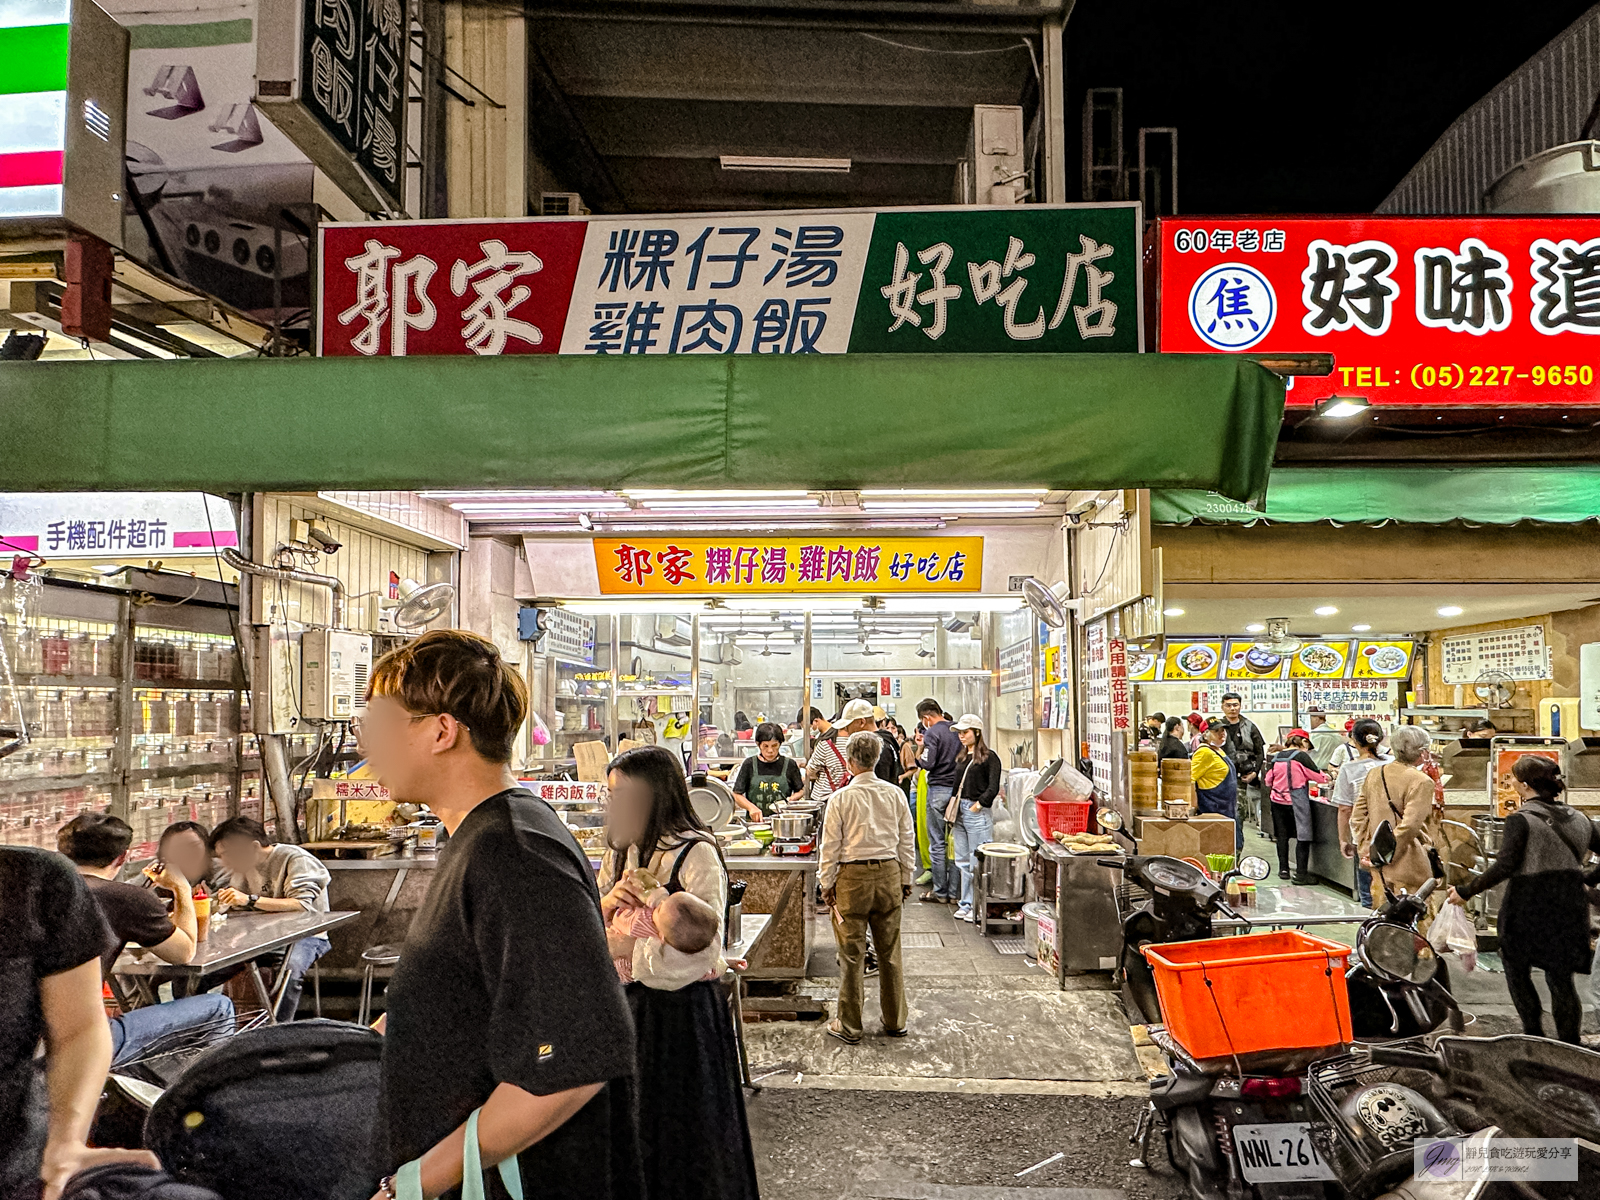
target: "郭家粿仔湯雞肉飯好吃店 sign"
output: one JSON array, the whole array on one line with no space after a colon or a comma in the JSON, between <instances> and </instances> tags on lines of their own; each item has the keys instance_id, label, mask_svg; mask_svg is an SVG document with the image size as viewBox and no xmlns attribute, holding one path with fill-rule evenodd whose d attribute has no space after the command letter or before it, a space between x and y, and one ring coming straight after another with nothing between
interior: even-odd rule
<instances>
[{"instance_id":1,"label":"\u90ed\u5bb6\u7cbf\u4ed4\u6e6f\u96de\u8089\u98ef\u597d\u5403\u5e97 sign","mask_svg":"<svg viewBox=\"0 0 1600 1200\"><path fill-rule=\"evenodd\" d=\"M1600 327L1600 218L1553 214L1509 217L1162 218L1158 223L1159 349L1164 353L1333 354L1336 363L1330 377L1296 376L1286 398L1290 406L1310 404L1335 396L1359 396L1371 405L1564 405L1600 403L1596 382Z\"/></svg>"},{"instance_id":2,"label":"\u90ed\u5bb6\u7cbf\u4ed4\u6e6f\u96de\u8089\u98ef\u597d\u5403\u5e97 sign","mask_svg":"<svg viewBox=\"0 0 1600 1200\"><path fill-rule=\"evenodd\" d=\"M927 592L976 592L981 589L983 537L867 538L851 536L830 538L594 539L593 547L601 595L723 595L784 593L911 594Z\"/></svg>"},{"instance_id":3,"label":"\u90ed\u5bb6\u7cbf\u4ed4\u6e6f\u96de\u8089\u98ef\u597d\u5403\u5e97 sign","mask_svg":"<svg viewBox=\"0 0 1600 1200\"><path fill-rule=\"evenodd\" d=\"M1130 352L1141 350L1139 209L1135 203L1106 205L735 213L731 214L332 224L319 228L321 297L318 352L325 355L865 353Z\"/></svg>"}]
</instances>

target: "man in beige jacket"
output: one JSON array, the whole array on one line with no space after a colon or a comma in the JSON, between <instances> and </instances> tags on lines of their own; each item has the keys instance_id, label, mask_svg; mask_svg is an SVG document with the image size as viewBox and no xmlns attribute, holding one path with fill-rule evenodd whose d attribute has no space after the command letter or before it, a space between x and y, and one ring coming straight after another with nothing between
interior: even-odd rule
<instances>
[{"instance_id":1,"label":"man in beige jacket","mask_svg":"<svg viewBox=\"0 0 1600 1200\"><path fill-rule=\"evenodd\" d=\"M870 927L880 966L880 995L885 1034L896 1038L906 1034L907 1014L900 943L900 920L904 899L910 895L915 863L915 833L904 793L873 773L884 743L870 730L853 734L843 748L851 782L829 796L821 840L819 881L824 901L832 910L841 966L838 1017L827 1026L828 1034L853 1046L861 1041L866 935Z\"/></svg>"}]
</instances>

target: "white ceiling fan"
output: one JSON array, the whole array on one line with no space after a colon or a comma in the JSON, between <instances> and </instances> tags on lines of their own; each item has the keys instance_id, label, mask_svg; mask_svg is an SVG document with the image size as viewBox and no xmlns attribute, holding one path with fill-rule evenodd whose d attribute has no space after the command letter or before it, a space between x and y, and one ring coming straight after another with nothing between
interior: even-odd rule
<instances>
[{"instance_id":1,"label":"white ceiling fan","mask_svg":"<svg viewBox=\"0 0 1600 1200\"><path fill-rule=\"evenodd\" d=\"M757 656L762 657L769 657L774 655L787 656L791 654L791 651L785 650L775 650L771 647L770 640L770 634L764 635L762 650L757 651Z\"/></svg>"},{"instance_id":2,"label":"white ceiling fan","mask_svg":"<svg viewBox=\"0 0 1600 1200\"><path fill-rule=\"evenodd\" d=\"M1290 632L1291 619L1278 617L1266 619L1266 634L1255 643L1256 647L1273 654L1281 655L1290 655L1300 650L1304 644L1303 640Z\"/></svg>"}]
</instances>

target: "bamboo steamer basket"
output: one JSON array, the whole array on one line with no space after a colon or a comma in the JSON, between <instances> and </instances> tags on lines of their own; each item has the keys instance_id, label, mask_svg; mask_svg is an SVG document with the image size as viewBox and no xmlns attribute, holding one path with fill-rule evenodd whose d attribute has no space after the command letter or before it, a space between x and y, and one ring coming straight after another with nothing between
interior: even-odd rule
<instances>
[{"instance_id":1,"label":"bamboo steamer basket","mask_svg":"<svg viewBox=\"0 0 1600 1200\"><path fill-rule=\"evenodd\" d=\"M1160 797L1163 802L1172 801L1182 801L1193 802L1195 798L1192 781L1190 761L1186 759L1166 759L1160 765Z\"/></svg>"},{"instance_id":2,"label":"bamboo steamer basket","mask_svg":"<svg viewBox=\"0 0 1600 1200\"><path fill-rule=\"evenodd\" d=\"M1130 756L1129 767L1130 794L1129 799L1134 813L1151 814L1159 811L1160 792L1158 770L1154 755L1141 752Z\"/></svg>"}]
</instances>

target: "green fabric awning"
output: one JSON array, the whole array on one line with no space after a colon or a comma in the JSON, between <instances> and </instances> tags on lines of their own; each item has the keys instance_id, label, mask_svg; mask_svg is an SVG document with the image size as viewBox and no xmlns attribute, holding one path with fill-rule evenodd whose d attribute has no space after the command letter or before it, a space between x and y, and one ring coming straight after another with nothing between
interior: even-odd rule
<instances>
[{"instance_id":1,"label":"green fabric awning","mask_svg":"<svg viewBox=\"0 0 1600 1200\"><path fill-rule=\"evenodd\" d=\"M6 490L152 490L255 491L428 489L449 487L610 488L638 486L697 488L1019 487L1086 488L1183 487L1244 499L1263 495L1283 411L1282 381L1251 362L1229 355L897 355L406 358L0 364L0 454Z\"/></svg>"},{"instance_id":2,"label":"green fabric awning","mask_svg":"<svg viewBox=\"0 0 1600 1200\"><path fill-rule=\"evenodd\" d=\"M1567 465L1540 467L1279 468L1272 473L1264 506L1253 508L1214 492L1163 489L1151 492L1151 519L1159 524L1285 522L1380 523L1390 521L1425 524L1453 522L1505 525L1524 521L1565 524L1600 518L1600 466Z\"/></svg>"}]
</instances>

